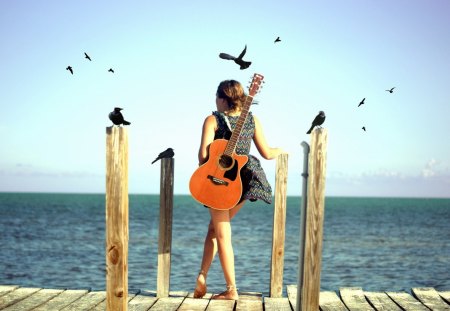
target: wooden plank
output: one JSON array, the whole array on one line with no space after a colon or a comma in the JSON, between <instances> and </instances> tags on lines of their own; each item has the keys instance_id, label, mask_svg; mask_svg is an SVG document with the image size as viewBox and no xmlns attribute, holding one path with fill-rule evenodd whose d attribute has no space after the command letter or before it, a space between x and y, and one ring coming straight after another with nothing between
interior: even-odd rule
<instances>
[{"instance_id":1,"label":"wooden plank","mask_svg":"<svg viewBox=\"0 0 450 311\"><path fill-rule=\"evenodd\" d=\"M234 310L236 302L235 300L217 300L211 299L206 310L209 311L217 311L215 310L222 311L230 311Z\"/></svg>"},{"instance_id":2,"label":"wooden plank","mask_svg":"<svg viewBox=\"0 0 450 311\"><path fill-rule=\"evenodd\" d=\"M359 287L344 287L340 289L340 295L342 300L346 306L350 311L372 311L374 310L367 301L361 288Z\"/></svg>"},{"instance_id":3,"label":"wooden plank","mask_svg":"<svg viewBox=\"0 0 450 311\"><path fill-rule=\"evenodd\" d=\"M31 310L36 308L41 305L47 302L64 291L63 289L42 289L20 301L2 310L7 311Z\"/></svg>"},{"instance_id":4,"label":"wooden plank","mask_svg":"<svg viewBox=\"0 0 450 311\"><path fill-rule=\"evenodd\" d=\"M174 174L174 158L162 158L161 163L160 190L160 203L159 226L158 256L157 279L157 297L169 297L170 282L171 260L172 232L173 204Z\"/></svg>"},{"instance_id":5,"label":"wooden plank","mask_svg":"<svg viewBox=\"0 0 450 311\"><path fill-rule=\"evenodd\" d=\"M204 297L199 299L200 298L193 298L193 292L189 293L188 294L177 311L184 310L206 310L207 307L209 303L210 298L212 297L212 293L206 293Z\"/></svg>"},{"instance_id":6,"label":"wooden plank","mask_svg":"<svg viewBox=\"0 0 450 311\"><path fill-rule=\"evenodd\" d=\"M404 310L407 311L429 311L429 309L427 308L408 293L404 292L386 292L387 295L397 304Z\"/></svg>"},{"instance_id":7,"label":"wooden plank","mask_svg":"<svg viewBox=\"0 0 450 311\"><path fill-rule=\"evenodd\" d=\"M55 297L44 304L40 306L33 310L34 311L42 311L57 310L61 310L75 301L79 299L83 296L87 294L88 290L65 290L65 291Z\"/></svg>"},{"instance_id":8,"label":"wooden plank","mask_svg":"<svg viewBox=\"0 0 450 311\"><path fill-rule=\"evenodd\" d=\"M163 298L159 298L156 302L150 309L150 311L176 311L180 306L185 298L186 297L165 297Z\"/></svg>"},{"instance_id":9,"label":"wooden plank","mask_svg":"<svg viewBox=\"0 0 450 311\"><path fill-rule=\"evenodd\" d=\"M450 304L450 291L440 291L438 292L441 297L448 303Z\"/></svg>"},{"instance_id":10,"label":"wooden plank","mask_svg":"<svg viewBox=\"0 0 450 311\"><path fill-rule=\"evenodd\" d=\"M402 310L386 293L382 292L364 292L364 296L365 295L367 299L374 308L379 311L402 311Z\"/></svg>"},{"instance_id":11,"label":"wooden plank","mask_svg":"<svg viewBox=\"0 0 450 311\"><path fill-rule=\"evenodd\" d=\"M0 297L0 309L13 305L18 302L30 296L40 290L40 288L29 288L23 287L25 288L16 288L15 290L11 291Z\"/></svg>"},{"instance_id":12,"label":"wooden plank","mask_svg":"<svg viewBox=\"0 0 450 311\"><path fill-rule=\"evenodd\" d=\"M349 311L344 304L340 299L337 294L333 291L321 291L319 297L319 306L322 311ZM287 288L288 298L293 309L296 310L297 296L297 285L288 285Z\"/></svg>"},{"instance_id":13,"label":"wooden plank","mask_svg":"<svg viewBox=\"0 0 450 311\"><path fill-rule=\"evenodd\" d=\"M114 311L127 310L128 280L128 217L129 219L128 194L128 133L126 128L113 126L106 128L107 137L106 140L106 264L107 268L106 279L106 298L107 310Z\"/></svg>"},{"instance_id":14,"label":"wooden plank","mask_svg":"<svg viewBox=\"0 0 450 311\"><path fill-rule=\"evenodd\" d=\"M155 293L148 291L142 291L132 299L129 301L128 306L128 310L131 311L146 311L150 309L155 303L158 299L155 295Z\"/></svg>"},{"instance_id":15,"label":"wooden plank","mask_svg":"<svg viewBox=\"0 0 450 311\"><path fill-rule=\"evenodd\" d=\"M349 310L347 308L334 291L322 291L321 293L320 291L319 303L320 309L323 311L345 311Z\"/></svg>"},{"instance_id":16,"label":"wooden plank","mask_svg":"<svg viewBox=\"0 0 450 311\"><path fill-rule=\"evenodd\" d=\"M170 297L187 297L189 293L186 291L170 291L169 294Z\"/></svg>"},{"instance_id":17,"label":"wooden plank","mask_svg":"<svg viewBox=\"0 0 450 311\"><path fill-rule=\"evenodd\" d=\"M299 267L302 276L301 289L301 310L316 310L319 308L320 286L320 277L322 256L323 234L324 209L325 201L325 186L326 166L327 144L328 138L326 129L315 129L311 135L311 144L308 169L309 173L307 191L307 201L304 248L303 252L303 267Z\"/></svg>"},{"instance_id":18,"label":"wooden plank","mask_svg":"<svg viewBox=\"0 0 450 311\"><path fill-rule=\"evenodd\" d=\"M275 298L282 298L283 284L284 256L285 248L285 231L286 213L287 191L288 161L288 154L281 154L277 157L276 166L275 197L273 224L272 253L271 259L270 282L270 297Z\"/></svg>"},{"instance_id":19,"label":"wooden plank","mask_svg":"<svg viewBox=\"0 0 450 311\"><path fill-rule=\"evenodd\" d=\"M19 287L15 285L0 285L0 296L2 296L16 289L17 288Z\"/></svg>"},{"instance_id":20,"label":"wooden plank","mask_svg":"<svg viewBox=\"0 0 450 311\"><path fill-rule=\"evenodd\" d=\"M267 311L291 311L293 310L289 302L288 298L278 298L264 297L264 310Z\"/></svg>"},{"instance_id":21,"label":"wooden plank","mask_svg":"<svg viewBox=\"0 0 450 311\"><path fill-rule=\"evenodd\" d=\"M105 301L106 297L106 291L93 291L95 292L90 292L85 295L76 301L62 309L64 311L80 311L89 310L93 308L102 302Z\"/></svg>"},{"instance_id":22,"label":"wooden plank","mask_svg":"<svg viewBox=\"0 0 450 311\"><path fill-rule=\"evenodd\" d=\"M418 299L426 306L432 310L437 310L441 311L446 310L450 310L450 305L444 302L444 301L440 296L438 292L433 288L412 288L412 292L414 296Z\"/></svg>"},{"instance_id":23,"label":"wooden plank","mask_svg":"<svg viewBox=\"0 0 450 311\"><path fill-rule=\"evenodd\" d=\"M297 298L297 285L287 285L286 288L287 293L288 297L288 299L293 309L296 310Z\"/></svg>"},{"instance_id":24,"label":"wooden plank","mask_svg":"<svg viewBox=\"0 0 450 311\"><path fill-rule=\"evenodd\" d=\"M257 292L239 292L239 299L236 304L236 311L263 311L263 301L262 294Z\"/></svg>"},{"instance_id":25,"label":"wooden plank","mask_svg":"<svg viewBox=\"0 0 450 311\"><path fill-rule=\"evenodd\" d=\"M93 308L89 311L105 311L107 307L107 301L106 299L104 300L98 304ZM126 303L128 308L128 303L134 298L136 294L134 293L128 293ZM106 291L105 293L105 298L106 296Z\"/></svg>"},{"instance_id":26,"label":"wooden plank","mask_svg":"<svg viewBox=\"0 0 450 311\"><path fill-rule=\"evenodd\" d=\"M186 297L177 311L190 311L188 310L197 311L201 311L206 310L207 307L209 303L209 299L204 297L199 299L200 298L192 298L192 296L190 297Z\"/></svg>"}]
</instances>

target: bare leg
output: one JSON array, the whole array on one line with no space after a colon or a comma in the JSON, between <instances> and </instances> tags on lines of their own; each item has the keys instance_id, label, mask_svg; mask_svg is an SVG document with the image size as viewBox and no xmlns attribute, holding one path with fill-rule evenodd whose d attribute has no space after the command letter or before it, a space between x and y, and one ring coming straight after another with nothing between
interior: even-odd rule
<instances>
[{"instance_id":1,"label":"bare leg","mask_svg":"<svg viewBox=\"0 0 450 311\"><path fill-rule=\"evenodd\" d=\"M212 225L212 221L210 221L207 234L205 238L203 256L201 266L201 271L202 271L206 274L207 274L217 251L217 244L216 237L213 224Z\"/></svg>"},{"instance_id":2,"label":"bare leg","mask_svg":"<svg viewBox=\"0 0 450 311\"><path fill-rule=\"evenodd\" d=\"M205 238L204 244L204 248L201 266L200 272L198 276L197 281L196 288L194 292L194 298L202 298L206 293L207 288L206 287L206 277L215 255L217 252L217 244L213 225L211 221L210 221L207 234Z\"/></svg>"},{"instance_id":3,"label":"bare leg","mask_svg":"<svg viewBox=\"0 0 450 311\"><path fill-rule=\"evenodd\" d=\"M202 259L201 270L207 274L214 258L217 252L217 244L216 235L214 230L214 226L211 219L208 227L208 231L206 237L205 237L203 257ZM244 205L245 201L243 201L228 211L230 220L235 216L240 209Z\"/></svg>"},{"instance_id":4,"label":"bare leg","mask_svg":"<svg viewBox=\"0 0 450 311\"><path fill-rule=\"evenodd\" d=\"M207 234L205 238L203 256L202 260L201 269L197 279L197 286L193 296L196 298L200 298L204 296L206 292L206 280L207 274L209 270L213 260L218 250L217 244L216 234L214 228L211 215L211 220L209 224ZM231 209L226 211L221 211L225 213L228 212L228 223L237 213L244 204L245 200ZM233 264L233 275L234 273L234 263ZM234 255L232 260L234 261Z\"/></svg>"},{"instance_id":5,"label":"bare leg","mask_svg":"<svg viewBox=\"0 0 450 311\"><path fill-rule=\"evenodd\" d=\"M236 290L234 258L234 253L232 243L231 225L230 220L237 212L243 206L244 202L242 202L236 206L234 210L225 211L210 209L211 218L214 228L217 244L217 248L223 272L227 287L227 291L213 297L217 299L238 299L238 295Z\"/></svg>"}]
</instances>

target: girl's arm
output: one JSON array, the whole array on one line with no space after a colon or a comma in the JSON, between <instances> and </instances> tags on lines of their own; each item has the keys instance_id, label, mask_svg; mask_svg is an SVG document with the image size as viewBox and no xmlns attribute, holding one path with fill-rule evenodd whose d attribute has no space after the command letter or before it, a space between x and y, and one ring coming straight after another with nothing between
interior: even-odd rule
<instances>
[{"instance_id":1,"label":"girl's arm","mask_svg":"<svg viewBox=\"0 0 450 311\"><path fill-rule=\"evenodd\" d=\"M208 158L208 146L212 143L214 139L214 135L217 128L217 123L216 119L214 115L209 115L205 120L203 125L202 132L201 142L198 154L199 164L200 165L206 162Z\"/></svg>"}]
</instances>

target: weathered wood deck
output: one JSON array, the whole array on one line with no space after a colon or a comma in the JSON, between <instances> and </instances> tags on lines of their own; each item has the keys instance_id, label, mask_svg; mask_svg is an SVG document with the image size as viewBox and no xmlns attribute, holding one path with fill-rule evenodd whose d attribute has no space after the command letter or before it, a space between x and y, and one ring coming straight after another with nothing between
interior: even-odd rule
<instances>
[{"instance_id":1,"label":"weathered wood deck","mask_svg":"<svg viewBox=\"0 0 450 311\"><path fill-rule=\"evenodd\" d=\"M321 311L338 310L360 311L385 310L404 310L408 311L431 310L435 311L450 310L450 291L437 291L432 288L412 288L411 293L401 292L366 292L356 286L349 288L341 288L338 292L330 291L324 291L320 293L320 307ZM152 311L161 310L167 311L174 310L246 310L250 311L257 310L275 310L279 311L288 310L295 310L297 289L295 285L287 285L288 297L280 298L263 297L260 293L241 293L238 301L227 301L211 300L211 293L202 299L192 299L192 293L184 292L170 292L170 298L157 298L155 291L140 290L129 293L128 310L148 310ZM62 310L66 311L73 310L106 310L106 292L102 291L51 289L32 288L4 285L0 285L0 310Z\"/></svg>"}]
</instances>

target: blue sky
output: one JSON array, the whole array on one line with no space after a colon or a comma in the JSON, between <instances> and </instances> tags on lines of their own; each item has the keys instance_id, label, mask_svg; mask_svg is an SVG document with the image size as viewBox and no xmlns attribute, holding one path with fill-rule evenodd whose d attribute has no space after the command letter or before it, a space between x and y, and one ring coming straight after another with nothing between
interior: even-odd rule
<instances>
[{"instance_id":1,"label":"blue sky","mask_svg":"<svg viewBox=\"0 0 450 311\"><path fill-rule=\"evenodd\" d=\"M221 80L233 78L246 85L255 72L263 74L266 82L252 111L261 121L270 145L284 148L289 154L289 195L300 195L303 152L300 143L311 139L305 133L319 110L325 110L329 141L328 145L326 195L334 196L450 197L450 126L448 120L450 113L450 35L450 2L445 0L359 1L226 1L34 1L0 1L0 100L2 112L0 162L0 191L87 192L105 192L105 128L110 125L107 115L116 106L122 107L125 117L132 123L129 129L129 193L159 193L159 164L149 165L159 152L169 147L175 148L175 194L188 194L188 180L196 167L202 122L215 108L215 90ZM218 54L224 52L237 56L247 44L246 60L253 61L249 69L241 70L231 61L219 59ZM274 184L275 161L261 160L269 179ZM91 63L84 58L85 51L92 57ZM64 68L73 66L73 76ZM357 107L362 98L366 98L365 105ZM396 87L392 95L384 90ZM274 45L277 35L282 41Z\"/></svg>"}]
</instances>

